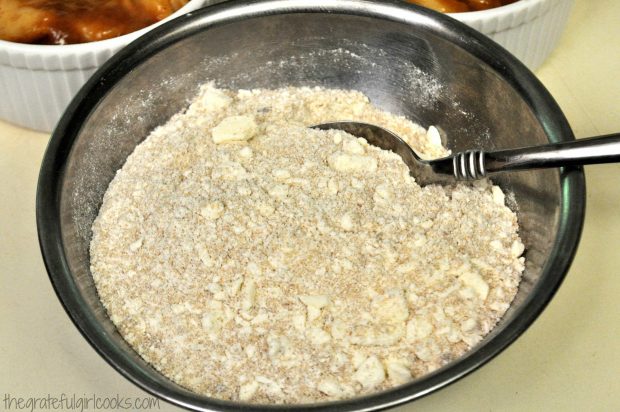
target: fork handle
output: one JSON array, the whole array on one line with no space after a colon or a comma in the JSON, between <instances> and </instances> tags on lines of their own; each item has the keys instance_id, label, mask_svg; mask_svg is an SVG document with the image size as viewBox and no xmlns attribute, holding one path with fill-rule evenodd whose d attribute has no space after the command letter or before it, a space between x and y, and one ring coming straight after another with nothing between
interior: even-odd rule
<instances>
[{"instance_id":1,"label":"fork handle","mask_svg":"<svg viewBox=\"0 0 620 412\"><path fill-rule=\"evenodd\" d=\"M488 152L476 150L457 153L449 157L430 162L434 170L441 173L450 173L460 180L468 180L482 178L491 173L519 170L606 163L620 162L620 132L608 135L588 138L565 142Z\"/></svg>"}]
</instances>

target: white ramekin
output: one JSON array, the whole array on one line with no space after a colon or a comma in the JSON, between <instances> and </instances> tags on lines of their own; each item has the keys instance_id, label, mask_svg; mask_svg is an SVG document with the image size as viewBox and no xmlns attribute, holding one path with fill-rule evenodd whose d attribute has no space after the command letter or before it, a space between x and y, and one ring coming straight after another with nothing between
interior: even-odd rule
<instances>
[{"instance_id":1,"label":"white ramekin","mask_svg":"<svg viewBox=\"0 0 620 412\"><path fill-rule=\"evenodd\" d=\"M537 69L553 51L566 25L574 0L520 0L509 5L482 11L448 14L452 17L472 27L493 39L513 54L532 70Z\"/></svg>"},{"instance_id":2,"label":"white ramekin","mask_svg":"<svg viewBox=\"0 0 620 412\"><path fill-rule=\"evenodd\" d=\"M18 125L45 132L51 131L72 98L88 78L113 54L142 34L165 21L206 5L218 3L223 0L190 0L188 4L161 22L135 32L112 39L90 43L62 46L32 45L0 41L0 118ZM537 69L554 49L567 21L574 0L521 0L510 5L483 11L449 14L455 18L482 32L506 48L533 70Z\"/></svg>"},{"instance_id":3,"label":"white ramekin","mask_svg":"<svg viewBox=\"0 0 620 412\"><path fill-rule=\"evenodd\" d=\"M51 131L70 101L87 79L113 54L142 34L165 21L199 8L206 4L216 2L205 0L190 0L187 4L167 18L157 23L132 33L103 41L62 46L22 44L0 40L0 119L25 127L46 132Z\"/></svg>"}]
</instances>

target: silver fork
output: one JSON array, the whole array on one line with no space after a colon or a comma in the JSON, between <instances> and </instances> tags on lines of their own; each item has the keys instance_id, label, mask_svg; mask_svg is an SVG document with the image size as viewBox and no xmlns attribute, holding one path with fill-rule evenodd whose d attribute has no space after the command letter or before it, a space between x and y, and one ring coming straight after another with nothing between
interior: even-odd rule
<instances>
[{"instance_id":1,"label":"silver fork","mask_svg":"<svg viewBox=\"0 0 620 412\"><path fill-rule=\"evenodd\" d=\"M459 152L444 158L429 160L421 159L399 136L379 126L361 122L343 121L316 125L311 128L325 130L334 129L344 131L357 137L365 138L369 144L394 152L401 156L420 185L452 183L456 180L471 180L480 179L494 173L511 171L591 164L610 163L620 161L620 137L618 133L566 142L524 147L520 148L492 151L486 151L478 149Z\"/></svg>"}]
</instances>

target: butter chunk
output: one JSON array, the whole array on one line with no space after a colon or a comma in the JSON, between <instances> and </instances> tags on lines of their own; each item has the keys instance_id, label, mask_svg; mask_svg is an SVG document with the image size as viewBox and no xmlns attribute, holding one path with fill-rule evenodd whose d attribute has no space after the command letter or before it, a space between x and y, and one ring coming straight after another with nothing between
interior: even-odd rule
<instances>
[{"instance_id":1,"label":"butter chunk","mask_svg":"<svg viewBox=\"0 0 620 412\"><path fill-rule=\"evenodd\" d=\"M342 339L346 337L348 331L348 327L346 323L338 319L334 319L332 322L331 327L331 332L332 336L336 339Z\"/></svg>"},{"instance_id":2,"label":"butter chunk","mask_svg":"<svg viewBox=\"0 0 620 412\"><path fill-rule=\"evenodd\" d=\"M272 205L268 203L260 203L257 207L258 211L262 216L267 217L271 216L275 211L275 207Z\"/></svg>"},{"instance_id":3,"label":"butter chunk","mask_svg":"<svg viewBox=\"0 0 620 412\"><path fill-rule=\"evenodd\" d=\"M498 204L503 206L505 203L505 195L499 186L494 185L491 189L492 193L492 196L494 203Z\"/></svg>"},{"instance_id":4,"label":"butter chunk","mask_svg":"<svg viewBox=\"0 0 620 412\"><path fill-rule=\"evenodd\" d=\"M375 323L368 325L359 325L355 327L351 335L350 341L354 344L366 346L390 346L395 344L404 336L406 331L404 323L400 324L386 324Z\"/></svg>"},{"instance_id":5,"label":"butter chunk","mask_svg":"<svg viewBox=\"0 0 620 412\"><path fill-rule=\"evenodd\" d=\"M362 364L366 359L366 355L364 355L361 351L357 350L355 350L352 355L351 358L351 362L355 370L356 369L357 370Z\"/></svg>"},{"instance_id":6,"label":"butter chunk","mask_svg":"<svg viewBox=\"0 0 620 412\"><path fill-rule=\"evenodd\" d=\"M441 137L439 132L437 128L436 127L431 125L428 129L426 135L428 142L432 145L442 147Z\"/></svg>"},{"instance_id":7,"label":"butter chunk","mask_svg":"<svg viewBox=\"0 0 620 412\"><path fill-rule=\"evenodd\" d=\"M366 152L365 151L364 147L360 144L356 138L346 138L343 142L342 146L345 153L353 154L362 155Z\"/></svg>"},{"instance_id":8,"label":"butter chunk","mask_svg":"<svg viewBox=\"0 0 620 412\"><path fill-rule=\"evenodd\" d=\"M333 140L334 144L339 144L341 143L343 139L343 135L345 135L345 133L343 132L336 132L333 137Z\"/></svg>"},{"instance_id":9,"label":"butter chunk","mask_svg":"<svg viewBox=\"0 0 620 412\"><path fill-rule=\"evenodd\" d=\"M388 377L394 384L399 385L407 382L411 380L412 376L409 367L402 361L390 359L385 362Z\"/></svg>"},{"instance_id":10,"label":"butter chunk","mask_svg":"<svg viewBox=\"0 0 620 412\"><path fill-rule=\"evenodd\" d=\"M340 151L334 153L328 157L328 164L333 169L340 172L375 172L377 169L377 162L374 158L362 155L345 153Z\"/></svg>"},{"instance_id":11,"label":"butter chunk","mask_svg":"<svg viewBox=\"0 0 620 412\"><path fill-rule=\"evenodd\" d=\"M272 358L278 355L285 353L289 345L287 339L284 337L272 336L267 337L268 351L268 355Z\"/></svg>"},{"instance_id":12,"label":"butter chunk","mask_svg":"<svg viewBox=\"0 0 620 412\"><path fill-rule=\"evenodd\" d=\"M321 392L331 397L338 398L344 398L352 396L356 393L353 388L347 385L341 384L334 378L329 377L320 381L317 385L317 389Z\"/></svg>"},{"instance_id":13,"label":"butter chunk","mask_svg":"<svg viewBox=\"0 0 620 412\"><path fill-rule=\"evenodd\" d=\"M314 327L310 328L306 331L306 336L313 345L323 345L331 340L331 335L321 328Z\"/></svg>"},{"instance_id":14,"label":"butter chunk","mask_svg":"<svg viewBox=\"0 0 620 412\"><path fill-rule=\"evenodd\" d=\"M215 111L220 110L230 105L233 99L230 97L223 91L214 87L213 84L209 84L202 92L201 101L202 105L206 110L211 111Z\"/></svg>"},{"instance_id":15,"label":"butter chunk","mask_svg":"<svg viewBox=\"0 0 620 412\"><path fill-rule=\"evenodd\" d=\"M385 184L379 184L375 189L375 193L373 199L376 201L390 201L394 198L394 194L392 189L389 185Z\"/></svg>"},{"instance_id":16,"label":"butter chunk","mask_svg":"<svg viewBox=\"0 0 620 412\"><path fill-rule=\"evenodd\" d=\"M221 217L223 213L225 208L223 203L219 201L215 201L207 204L200 210L200 214L206 219L215 220Z\"/></svg>"},{"instance_id":17,"label":"butter chunk","mask_svg":"<svg viewBox=\"0 0 620 412\"><path fill-rule=\"evenodd\" d=\"M270 395L276 397L283 397L284 395L281 387L278 383L273 380L263 376L256 376L256 381L263 385L264 389Z\"/></svg>"},{"instance_id":18,"label":"butter chunk","mask_svg":"<svg viewBox=\"0 0 620 412\"><path fill-rule=\"evenodd\" d=\"M325 295L300 295L299 298L301 302L308 306L314 307L320 309L328 305L329 303L329 296Z\"/></svg>"},{"instance_id":19,"label":"butter chunk","mask_svg":"<svg viewBox=\"0 0 620 412\"><path fill-rule=\"evenodd\" d=\"M269 195L276 199L281 200L285 199L287 196L289 191L289 187L285 184L279 184L272 186L269 190Z\"/></svg>"},{"instance_id":20,"label":"butter chunk","mask_svg":"<svg viewBox=\"0 0 620 412\"><path fill-rule=\"evenodd\" d=\"M333 178L331 178L327 183L327 190L330 195L335 195L338 193L339 189L339 185L337 180Z\"/></svg>"},{"instance_id":21,"label":"butter chunk","mask_svg":"<svg viewBox=\"0 0 620 412\"><path fill-rule=\"evenodd\" d=\"M385 379L385 371L381 362L377 357L373 355L367 358L359 367L352 377L356 381L360 383L365 389L371 389L381 384Z\"/></svg>"},{"instance_id":22,"label":"butter chunk","mask_svg":"<svg viewBox=\"0 0 620 412\"><path fill-rule=\"evenodd\" d=\"M256 291L256 287L255 283L253 279L246 279L243 284L242 291L242 296L241 307L244 311L248 311L252 308L254 304Z\"/></svg>"},{"instance_id":23,"label":"butter chunk","mask_svg":"<svg viewBox=\"0 0 620 412\"><path fill-rule=\"evenodd\" d=\"M460 329L464 332L470 332L474 331L477 327L477 321L474 319L470 318L460 323Z\"/></svg>"},{"instance_id":24,"label":"butter chunk","mask_svg":"<svg viewBox=\"0 0 620 412\"><path fill-rule=\"evenodd\" d=\"M511 256L515 258L520 257L523 253L525 249L525 247L523 243L519 240L516 240L512 243L511 248Z\"/></svg>"},{"instance_id":25,"label":"butter chunk","mask_svg":"<svg viewBox=\"0 0 620 412\"><path fill-rule=\"evenodd\" d=\"M372 302L371 307L374 315L379 319L385 322L390 323L404 322L408 318L409 314L408 304L403 292L404 291L395 291L389 294L377 296Z\"/></svg>"},{"instance_id":26,"label":"butter chunk","mask_svg":"<svg viewBox=\"0 0 620 412\"><path fill-rule=\"evenodd\" d=\"M239 156L245 159L249 159L252 158L253 154L253 150L248 146L246 146L239 150Z\"/></svg>"},{"instance_id":27,"label":"butter chunk","mask_svg":"<svg viewBox=\"0 0 620 412\"><path fill-rule=\"evenodd\" d=\"M340 225L343 230L347 231L351 231L354 229L355 225L353 221L353 219L349 213L346 213L341 216L340 221Z\"/></svg>"},{"instance_id":28,"label":"butter chunk","mask_svg":"<svg viewBox=\"0 0 620 412\"><path fill-rule=\"evenodd\" d=\"M308 306L307 309L307 318L309 322L311 322L319 318L321 314L321 310L318 308L310 306Z\"/></svg>"},{"instance_id":29,"label":"butter chunk","mask_svg":"<svg viewBox=\"0 0 620 412\"><path fill-rule=\"evenodd\" d=\"M224 314L220 311L214 310L208 313L204 313L201 319L201 325L205 331L207 331L209 334L216 335L220 333L222 326L224 322Z\"/></svg>"},{"instance_id":30,"label":"butter chunk","mask_svg":"<svg viewBox=\"0 0 620 412\"><path fill-rule=\"evenodd\" d=\"M247 141L253 137L258 133L258 127L253 117L249 116L240 115L238 116L231 116L224 119L216 126L212 130L212 138L215 144L219 144L229 142Z\"/></svg>"},{"instance_id":31,"label":"butter chunk","mask_svg":"<svg viewBox=\"0 0 620 412\"><path fill-rule=\"evenodd\" d=\"M423 318L413 318L407 323L406 336L409 341L416 341L421 340L429 336L433 330L433 325L427 320Z\"/></svg>"},{"instance_id":32,"label":"butter chunk","mask_svg":"<svg viewBox=\"0 0 620 412\"><path fill-rule=\"evenodd\" d=\"M129 247L130 251L134 252L141 248L141 247L143 243L143 239L141 238L139 238L139 239L132 243L131 243Z\"/></svg>"},{"instance_id":33,"label":"butter chunk","mask_svg":"<svg viewBox=\"0 0 620 412\"><path fill-rule=\"evenodd\" d=\"M206 267L212 267L215 263L214 259L212 259L207 249L204 245L196 245L196 250L199 258Z\"/></svg>"},{"instance_id":34,"label":"butter chunk","mask_svg":"<svg viewBox=\"0 0 620 412\"><path fill-rule=\"evenodd\" d=\"M235 279L231 282L230 283L227 289L227 292L229 296L235 296L239 291L243 283L243 279L240 277Z\"/></svg>"},{"instance_id":35,"label":"butter chunk","mask_svg":"<svg viewBox=\"0 0 620 412\"><path fill-rule=\"evenodd\" d=\"M288 170L284 169L275 169L272 171L272 175L273 175L275 179L280 180L285 180L291 177L291 173Z\"/></svg>"},{"instance_id":36,"label":"butter chunk","mask_svg":"<svg viewBox=\"0 0 620 412\"><path fill-rule=\"evenodd\" d=\"M466 272L460 276L460 280L462 281L464 285L470 287L482 301L487 298L489 291L489 286L478 273L470 272Z\"/></svg>"},{"instance_id":37,"label":"butter chunk","mask_svg":"<svg viewBox=\"0 0 620 412\"><path fill-rule=\"evenodd\" d=\"M242 401L248 401L252 399L255 395L259 387L259 383L257 381L253 381L251 382L240 386L239 391L239 399Z\"/></svg>"},{"instance_id":38,"label":"butter chunk","mask_svg":"<svg viewBox=\"0 0 620 412\"><path fill-rule=\"evenodd\" d=\"M301 332L305 329L306 317L302 314L298 314L293 316L291 320L293 327L297 330Z\"/></svg>"}]
</instances>

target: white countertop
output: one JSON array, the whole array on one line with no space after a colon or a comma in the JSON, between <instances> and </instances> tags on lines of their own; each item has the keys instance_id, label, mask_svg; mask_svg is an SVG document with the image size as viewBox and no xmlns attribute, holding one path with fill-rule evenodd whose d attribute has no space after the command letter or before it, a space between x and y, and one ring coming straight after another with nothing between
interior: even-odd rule
<instances>
[{"instance_id":1,"label":"white countertop","mask_svg":"<svg viewBox=\"0 0 620 412\"><path fill-rule=\"evenodd\" d=\"M468 411L618 411L620 405L620 164L587 166L587 211L584 232L574 263L557 295L540 317L518 341L488 364L459 382L397 410ZM37 239L35 220L35 193L37 176L48 136L0 122L0 287L0 411L7 408L6 399L55 396L84 396L140 398L149 396L121 376L95 352L72 324L55 295L42 262ZM557 49L537 74L561 106L578 137L620 132L620 0L577 0L567 29ZM182 411L160 400L160 411Z\"/></svg>"}]
</instances>

